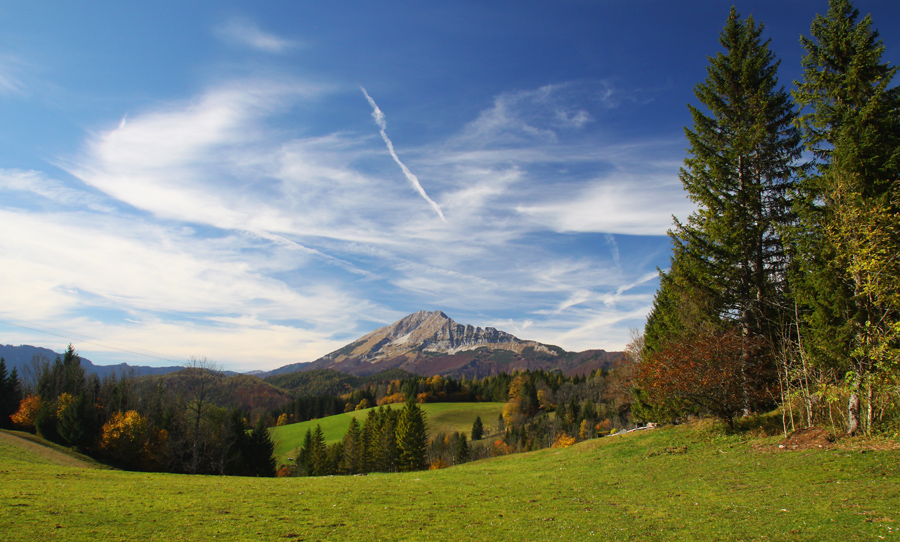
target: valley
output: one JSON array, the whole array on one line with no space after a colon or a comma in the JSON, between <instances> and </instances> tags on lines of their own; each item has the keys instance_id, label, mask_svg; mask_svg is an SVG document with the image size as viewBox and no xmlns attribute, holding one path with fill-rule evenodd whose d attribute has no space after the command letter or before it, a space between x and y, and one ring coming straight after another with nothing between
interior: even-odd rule
<instances>
[{"instance_id":1,"label":"valley","mask_svg":"<svg viewBox=\"0 0 900 542\"><path fill-rule=\"evenodd\" d=\"M858 448L847 442L846 446L785 452L777 450L781 437L751 438L723 433L721 427L707 424L666 428L588 441L565 449L551 449L484 460L437 471L345 477L264 479L141 473L70 467L27 453L6 441L0 442L0 529L9 542L59 539L70 541L119 540L493 540L709 540L865 540L895 537L900 510L900 450Z\"/></svg>"}]
</instances>

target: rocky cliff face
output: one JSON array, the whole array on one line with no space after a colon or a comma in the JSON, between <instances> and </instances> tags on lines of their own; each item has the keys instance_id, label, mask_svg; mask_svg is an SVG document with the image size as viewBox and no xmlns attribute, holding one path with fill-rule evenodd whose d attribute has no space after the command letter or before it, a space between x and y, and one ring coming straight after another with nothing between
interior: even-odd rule
<instances>
[{"instance_id":1,"label":"rocky cliff face","mask_svg":"<svg viewBox=\"0 0 900 542\"><path fill-rule=\"evenodd\" d=\"M490 327L484 328L456 323L441 311L419 311L405 317L392 325L380 328L349 345L324 357L334 362L339 362L352 358L371 363L386 359L401 357L417 357L420 353L443 354L454 354L483 347L520 352L525 348L530 347L551 355L556 354L542 344L532 341L523 341L508 333Z\"/></svg>"}]
</instances>

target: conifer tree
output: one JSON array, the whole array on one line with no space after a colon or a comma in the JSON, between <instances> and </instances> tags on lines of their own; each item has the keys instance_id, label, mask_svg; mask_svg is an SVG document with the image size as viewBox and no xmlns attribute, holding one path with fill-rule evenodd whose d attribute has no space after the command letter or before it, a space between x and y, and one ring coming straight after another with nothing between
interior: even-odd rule
<instances>
[{"instance_id":1,"label":"conifer tree","mask_svg":"<svg viewBox=\"0 0 900 542\"><path fill-rule=\"evenodd\" d=\"M454 464L461 464L467 462L470 457L470 450L465 433L457 432L455 436Z\"/></svg>"},{"instance_id":2,"label":"conifer tree","mask_svg":"<svg viewBox=\"0 0 900 542\"><path fill-rule=\"evenodd\" d=\"M310 459L312 454L313 444L312 430L307 428L302 444L295 460L295 464L299 475L311 475Z\"/></svg>"},{"instance_id":3,"label":"conifer tree","mask_svg":"<svg viewBox=\"0 0 900 542\"><path fill-rule=\"evenodd\" d=\"M828 14L814 18L810 37L800 38L807 53L803 60L803 80L797 83L796 100L806 109L798 123L816 159L810 174L803 179L798 207L800 222L795 242L799 272L795 279L802 303L807 307L805 331L810 354L816 362L837 368L846 374L849 391L847 432L854 435L861 427L860 406L862 392L867 394L866 427L873 425L873 375L896 368L900 333L900 295L897 291L900 273L897 257L900 246L900 89L889 87L897 69L880 60L885 49L869 15L859 20L859 12L849 0L830 0Z\"/></svg>"},{"instance_id":4,"label":"conifer tree","mask_svg":"<svg viewBox=\"0 0 900 542\"><path fill-rule=\"evenodd\" d=\"M420 407L412 400L408 400L398 422L396 432L396 438L399 451L399 467L401 471L411 471L424 469L426 465L427 451L427 438L425 416Z\"/></svg>"},{"instance_id":5,"label":"conifer tree","mask_svg":"<svg viewBox=\"0 0 900 542\"><path fill-rule=\"evenodd\" d=\"M785 259L779 228L788 222L790 208L789 191L793 186L796 170L795 163L801 152L799 131L792 125L795 116L789 94L778 83L776 72L780 63L769 49L769 41L761 41L763 26L750 17L743 21L733 7L719 41L726 50L710 60L707 79L696 86L695 95L708 112L689 105L694 129L685 129L690 146L680 177L690 198L699 207L684 224L677 220L671 235L676 246L676 255L684 259L685 273L689 286L710 298L713 318L736 322L745 334L765 334L773 313L781 304L784 293L783 275Z\"/></svg>"},{"instance_id":6,"label":"conifer tree","mask_svg":"<svg viewBox=\"0 0 900 542\"><path fill-rule=\"evenodd\" d=\"M471 432L471 440L474 441L481 440L484 435L483 427L483 423L480 417L481 416L477 416L473 424Z\"/></svg>"},{"instance_id":7,"label":"conifer tree","mask_svg":"<svg viewBox=\"0 0 900 542\"><path fill-rule=\"evenodd\" d=\"M277 464L274 455L274 449L275 445L268 428L263 417L260 418L247 439L247 451L245 454L249 462L248 469L252 475L260 477L275 477Z\"/></svg>"},{"instance_id":8,"label":"conifer tree","mask_svg":"<svg viewBox=\"0 0 900 542\"><path fill-rule=\"evenodd\" d=\"M247 432L247 428L240 410L233 408L225 417L223 421L220 436L221 442L219 464L219 473L225 475L241 475L250 470L246 464L250 458L245 456L249 446Z\"/></svg>"},{"instance_id":9,"label":"conifer tree","mask_svg":"<svg viewBox=\"0 0 900 542\"><path fill-rule=\"evenodd\" d=\"M363 434L359 423L355 418L351 418L350 424L342 442L343 450L341 466L341 472L345 474L355 474L363 472L365 468L364 459Z\"/></svg>"},{"instance_id":10,"label":"conifer tree","mask_svg":"<svg viewBox=\"0 0 900 542\"><path fill-rule=\"evenodd\" d=\"M673 242L673 257L670 272L661 274L661 284L644 334L648 352L661 351L669 341L687 340L705 328L737 328L746 337L764 336L773 342L787 295L785 277L786 258L781 235L782 227L790 222L790 193L798 170L795 164L801 152L799 131L793 126L795 115L790 95L778 84L777 70L780 63L761 36L764 27L751 17L742 20L733 7L719 39L724 51L711 58L707 78L695 87L695 95L704 109L689 105L694 127L684 129L690 146L679 178L697 209L684 223L677 219L669 234ZM744 413L749 413L751 392L745 389ZM750 367L749 351L743 355L743 365Z\"/></svg>"},{"instance_id":11,"label":"conifer tree","mask_svg":"<svg viewBox=\"0 0 900 542\"><path fill-rule=\"evenodd\" d=\"M395 472L398 453L397 449L396 434L397 411L381 405L379 408L370 410L363 429L365 448L366 467L368 471L381 472Z\"/></svg>"},{"instance_id":12,"label":"conifer tree","mask_svg":"<svg viewBox=\"0 0 900 542\"><path fill-rule=\"evenodd\" d=\"M22 397L22 389L19 381L17 369L14 367L8 374L4 359L0 357L0 428L11 429L14 425L10 417L18 411Z\"/></svg>"},{"instance_id":13,"label":"conifer tree","mask_svg":"<svg viewBox=\"0 0 900 542\"><path fill-rule=\"evenodd\" d=\"M318 423L312 435L312 441L309 456L310 474L314 476L322 476L328 474L327 470L327 447L325 442L323 430Z\"/></svg>"}]
</instances>

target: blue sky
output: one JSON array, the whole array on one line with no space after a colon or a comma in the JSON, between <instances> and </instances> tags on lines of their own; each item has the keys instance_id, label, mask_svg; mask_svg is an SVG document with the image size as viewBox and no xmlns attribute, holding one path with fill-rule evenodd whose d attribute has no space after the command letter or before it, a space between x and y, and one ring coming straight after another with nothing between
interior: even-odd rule
<instances>
[{"instance_id":1,"label":"blue sky","mask_svg":"<svg viewBox=\"0 0 900 542\"><path fill-rule=\"evenodd\" d=\"M684 133L693 86L702 79L732 3L719 1L559 1L475 2L87 2L83 4L7 1L0 21L0 343L45 346L60 351L70 342L93 362L171 365L201 355L233 370L263 370L315 359L415 310L442 310L458 322L495 328L571 350L624 348L634 328L642 328L658 281L655 269L668 265L670 218L692 212L676 175L685 155ZM779 78L788 89L800 74L800 34L807 34L814 14L827 11L827 1L736 1L739 12L762 21L782 64ZM899 5L886 0L856 2L862 13L870 13L888 48L884 59L897 59Z\"/></svg>"}]
</instances>

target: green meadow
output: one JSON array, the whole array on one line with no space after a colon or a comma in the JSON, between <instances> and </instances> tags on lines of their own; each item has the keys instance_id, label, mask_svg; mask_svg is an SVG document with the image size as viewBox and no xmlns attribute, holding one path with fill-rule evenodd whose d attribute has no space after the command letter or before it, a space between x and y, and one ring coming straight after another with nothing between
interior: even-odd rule
<instances>
[{"instance_id":1,"label":"green meadow","mask_svg":"<svg viewBox=\"0 0 900 542\"><path fill-rule=\"evenodd\" d=\"M678 426L588 441L567 449L550 449L480 461L437 471L345 477L265 479L138 473L60 464L58 456L29 451L10 438L0 439L0 538L7 541L188 540L486 540L729 540L900 540L900 451L883 445L881 450L853 447L853 441L840 447L779 452L777 438L757 439L725 434L721 429Z\"/></svg>"},{"instance_id":2,"label":"green meadow","mask_svg":"<svg viewBox=\"0 0 900 542\"><path fill-rule=\"evenodd\" d=\"M432 436L440 433L463 432L470 436L472 425L476 418L480 416L485 427L485 434L490 435L503 408L503 403L425 403L420 405L427 418L428 435ZM286 425L273 428L272 435L275 445L275 455L279 465L285 464L288 457L293 456L302 444L306 431L315 429L316 425L321 425L326 444L330 444L341 441L349 426L351 418L355 418L362 425L371 408L309 421ZM386 405L391 408L403 408L403 404Z\"/></svg>"}]
</instances>

